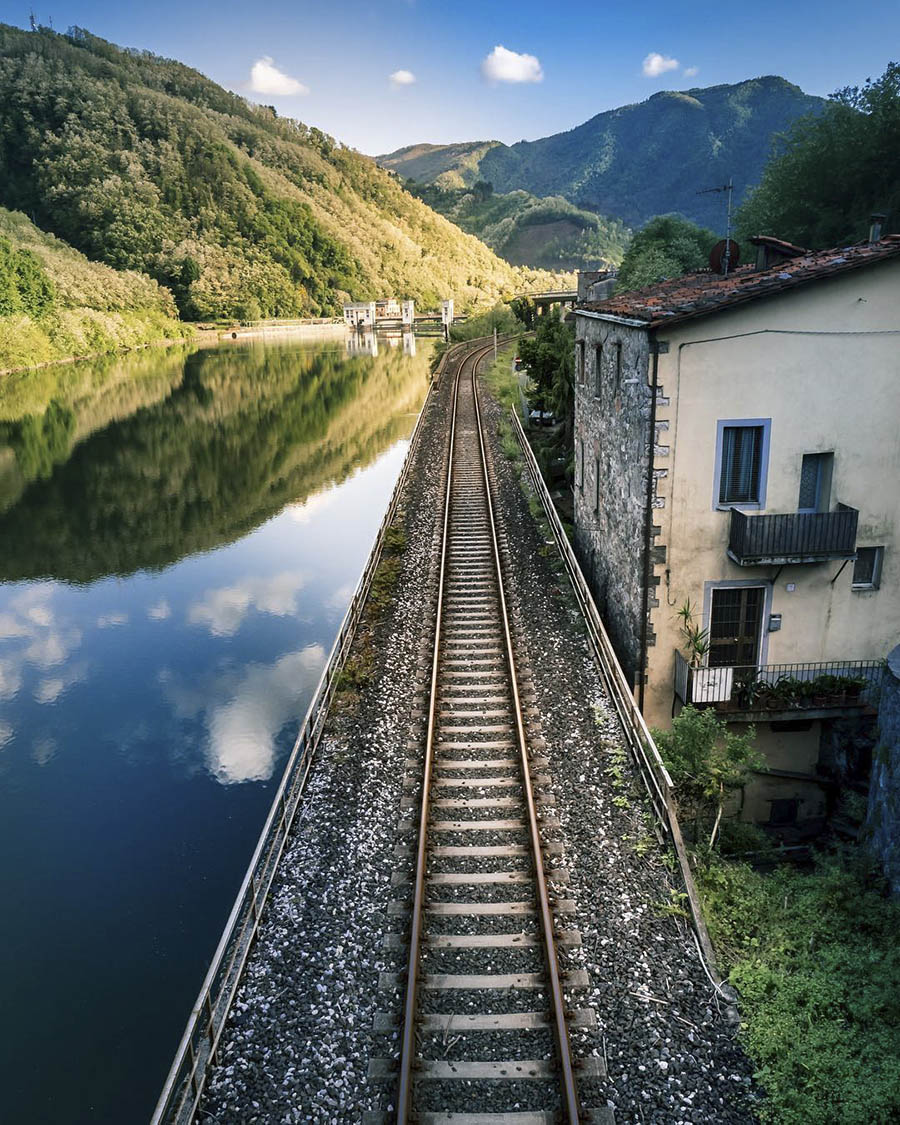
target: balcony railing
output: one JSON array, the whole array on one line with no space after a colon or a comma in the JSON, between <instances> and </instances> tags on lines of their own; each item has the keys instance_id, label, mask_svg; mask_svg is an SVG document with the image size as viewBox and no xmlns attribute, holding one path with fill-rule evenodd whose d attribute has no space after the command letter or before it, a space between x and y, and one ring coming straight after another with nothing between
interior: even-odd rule
<instances>
[{"instance_id":1,"label":"balcony railing","mask_svg":"<svg viewBox=\"0 0 900 1125\"><path fill-rule=\"evenodd\" d=\"M675 652L675 693L682 702L701 706L714 705L720 712L755 713L807 712L860 707L874 700L874 692L881 683L884 664L879 661L838 661L692 668L679 651Z\"/></svg>"},{"instance_id":2,"label":"balcony railing","mask_svg":"<svg viewBox=\"0 0 900 1125\"><path fill-rule=\"evenodd\" d=\"M730 559L743 566L766 564L811 563L855 557L858 510L840 504L835 512L751 515L732 507L728 552Z\"/></svg>"}]
</instances>

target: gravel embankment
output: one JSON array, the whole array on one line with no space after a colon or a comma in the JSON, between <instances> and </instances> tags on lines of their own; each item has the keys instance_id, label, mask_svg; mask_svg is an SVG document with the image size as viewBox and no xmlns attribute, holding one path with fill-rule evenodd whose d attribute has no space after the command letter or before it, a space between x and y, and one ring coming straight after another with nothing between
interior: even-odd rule
<instances>
[{"instance_id":1,"label":"gravel embankment","mask_svg":"<svg viewBox=\"0 0 900 1125\"><path fill-rule=\"evenodd\" d=\"M559 862L572 876L565 896L575 900L577 914L565 924L581 929L583 947L565 953L565 967L587 969L593 988L577 995L598 1012L598 1030L572 1033L576 1053L606 1058L610 1081L581 1083L583 1102L596 1106L601 1093L615 1112L617 1122L750 1122L755 1119L751 1064L735 1041L735 1029L702 968L688 923L671 913L681 889L670 858L651 835L649 805L623 748L618 719L605 694L567 578L554 549L550 551L527 506L528 484L520 484L519 462L506 459L496 438L501 409L485 395L482 402L490 436L489 449L499 487L498 516L509 537L509 598L516 625L517 649L530 668L566 852Z\"/></svg>"},{"instance_id":2,"label":"gravel embankment","mask_svg":"<svg viewBox=\"0 0 900 1125\"><path fill-rule=\"evenodd\" d=\"M450 382L433 394L408 483L402 516L407 535L395 601L374 628L376 671L353 705L330 720L309 783L305 804L273 892L199 1120L209 1125L261 1122L359 1123L365 1111L390 1108L390 1088L367 1081L368 1060L397 1054L397 1035L372 1031L376 1011L399 1011L399 993L379 990L379 972L403 970L401 953L382 947L383 933L401 930L405 919L389 915L389 903L408 897L408 887L390 885L392 872L410 866L394 849L412 838L397 829L413 812L401 806L406 757L421 700L420 660L429 638ZM563 970L587 969L592 987L568 991L572 1008L595 1007L599 1027L571 1033L577 1056L606 1058L610 1080L584 1079L580 1085L586 1106L614 1106L617 1122L752 1122L750 1067L701 967L687 923L666 913L678 883L649 829L649 821L565 580L529 511L516 464L503 457L495 431L500 409L483 396L499 490L497 509L511 545L509 600L543 738L559 824L544 831L559 851L553 865L569 870L572 882L555 888L560 898L575 900L576 914L560 916L562 927L580 929L585 945L564 950ZM536 972L540 962L535 950L429 952L426 972ZM514 836L486 830L479 838L445 835L441 843L511 843ZM540 993L510 990L507 1010L540 1008ZM491 921L501 933L533 929L528 919L508 914ZM534 1032L529 1057L542 1058L552 1053L547 1032ZM464 932L466 918L434 918L433 931ZM448 1043L436 1035L423 1048L430 1058L446 1058ZM492 897L511 902L528 896L513 885L492 890ZM523 1107L536 1097L543 1082L521 1083ZM442 993L425 992L424 1008L441 1011ZM472 871L493 869L496 860L472 860ZM457 888L443 885L437 898L453 902ZM473 993L472 1012L482 1005Z\"/></svg>"}]
</instances>

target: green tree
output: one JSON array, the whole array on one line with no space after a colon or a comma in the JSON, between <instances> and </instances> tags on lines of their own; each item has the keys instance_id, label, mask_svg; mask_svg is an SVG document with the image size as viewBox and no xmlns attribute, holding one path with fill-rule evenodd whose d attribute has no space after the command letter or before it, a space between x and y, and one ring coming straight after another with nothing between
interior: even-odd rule
<instances>
[{"instance_id":1,"label":"green tree","mask_svg":"<svg viewBox=\"0 0 900 1125\"><path fill-rule=\"evenodd\" d=\"M637 289L665 279L680 276L707 266L710 251L718 239L716 234L678 215L670 214L655 217L635 234L625 254L618 272L618 288L622 290Z\"/></svg>"},{"instance_id":2,"label":"green tree","mask_svg":"<svg viewBox=\"0 0 900 1125\"><path fill-rule=\"evenodd\" d=\"M573 439L574 391L574 327L565 323L556 309L552 310L537 320L538 326L533 338L523 338L518 349L536 389L533 401L538 408L551 411L558 417L564 419L564 450L566 457L571 452Z\"/></svg>"},{"instance_id":3,"label":"green tree","mask_svg":"<svg viewBox=\"0 0 900 1125\"><path fill-rule=\"evenodd\" d=\"M698 710L688 704L673 721L671 729L654 731L654 736L664 761L672 776L680 809L693 821L697 832L701 821L715 818L708 846L714 845L727 796L746 784L752 771L762 766L764 760L754 746L755 731L751 725L744 734L738 735L729 731L725 722L719 720L711 709Z\"/></svg>"},{"instance_id":4,"label":"green tree","mask_svg":"<svg viewBox=\"0 0 900 1125\"><path fill-rule=\"evenodd\" d=\"M886 230L897 230L900 200L900 64L891 61L881 78L867 80L863 88L848 87L834 93L821 115L800 118L788 133L778 138L775 151L759 184L738 211L739 238L767 233L813 249L839 246L862 239L867 233L871 214L878 211L888 216Z\"/></svg>"}]
</instances>

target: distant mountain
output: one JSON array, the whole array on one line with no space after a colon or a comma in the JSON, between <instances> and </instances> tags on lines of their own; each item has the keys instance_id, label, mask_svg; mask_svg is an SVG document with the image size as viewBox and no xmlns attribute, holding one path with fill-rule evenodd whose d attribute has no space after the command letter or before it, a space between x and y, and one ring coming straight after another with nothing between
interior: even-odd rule
<instances>
[{"instance_id":1,"label":"distant mountain","mask_svg":"<svg viewBox=\"0 0 900 1125\"><path fill-rule=\"evenodd\" d=\"M609 219L576 207L560 196L540 198L521 190L500 194L491 192L488 185L477 182L471 187L449 188L436 184L421 184L408 179L404 184L408 190L466 232L474 235L512 265L524 265L551 270L595 269L620 264L631 231L619 220Z\"/></svg>"},{"instance_id":2,"label":"distant mountain","mask_svg":"<svg viewBox=\"0 0 900 1125\"><path fill-rule=\"evenodd\" d=\"M548 283L549 279L517 271L413 197L369 159L341 145L317 129L277 116L271 107L252 105L179 62L112 45L77 28L62 36L44 28L29 32L0 24L0 205L20 211L94 260L149 274L173 293L181 315L190 319L309 315L339 311L342 299L406 295L429 307L451 295L461 307Z\"/></svg>"},{"instance_id":3,"label":"distant mountain","mask_svg":"<svg viewBox=\"0 0 900 1125\"><path fill-rule=\"evenodd\" d=\"M473 186L479 178L479 163L493 147L503 147L499 141L489 141L444 145L420 144L402 148L389 155L375 157L379 165L404 177L423 183L436 183L443 188L454 189Z\"/></svg>"},{"instance_id":4,"label":"distant mountain","mask_svg":"<svg viewBox=\"0 0 900 1125\"><path fill-rule=\"evenodd\" d=\"M728 85L656 93L644 102L601 113L574 129L531 142L522 141L509 147L494 141L440 146L417 145L375 159L401 176L452 187L469 186L480 180L490 182L499 194L521 189L539 196L559 195L577 206L636 225L659 213L679 212L694 221L717 230L723 226L723 204L721 196L696 194L734 178L736 205L759 179L770 152L773 135L783 131L799 116L820 112L825 100L809 95L780 77L768 76Z\"/></svg>"}]
</instances>

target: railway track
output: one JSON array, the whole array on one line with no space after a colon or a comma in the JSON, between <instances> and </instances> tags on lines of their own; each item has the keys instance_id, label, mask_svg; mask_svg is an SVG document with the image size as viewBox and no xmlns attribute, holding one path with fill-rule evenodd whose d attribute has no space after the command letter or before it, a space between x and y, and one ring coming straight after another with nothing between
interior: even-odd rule
<instances>
[{"instance_id":1,"label":"railway track","mask_svg":"<svg viewBox=\"0 0 900 1125\"><path fill-rule=\"evenodd\" d=\"M375 1030L400 1032L399 1070L394 1060L372 1060L370 1079L397 1083L390 1119L434 1125L544 1125L549 1122L610 1121L608 1113L580 1109L577 1077L605 1078L602 1060L573 1061L568 1028L594 1026L594 1011L569 1007L564 990L588 987L585 971L560 972L558 947L580 946L580 933L563 927L574 905L563 897L569 874L559 866L562 847L536 716L518 666L504 587L503 538L495 521L488 460L476 389L476 370L490 347L464 356L455 371L430 677L420 755L408 761L406 808L397 860L409 867L395 872L394 885L411 889L411 900L392 903L391 914L408 921L408 934L387 934L386 946L408 951L407 972L382 974L382 986L402 993L402 1016L380 1013Z\"/></svg>"}]
</instances>

